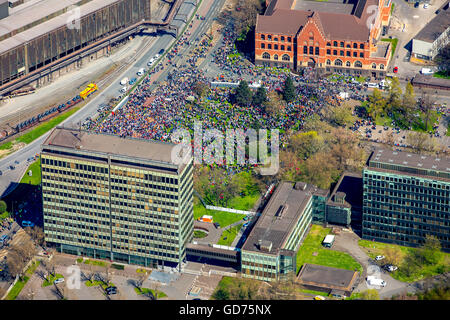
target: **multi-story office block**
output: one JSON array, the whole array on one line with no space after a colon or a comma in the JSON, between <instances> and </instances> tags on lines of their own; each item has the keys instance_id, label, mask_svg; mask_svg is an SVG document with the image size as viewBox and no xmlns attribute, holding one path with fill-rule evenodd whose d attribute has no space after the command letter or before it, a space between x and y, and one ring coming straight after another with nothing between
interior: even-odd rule
<instances>
[{"instance_id":1,"label":"multi-story office block","mask_svg":"<svg viewBox=\"0 0 450 320\"><path fill-rule=\"evenodd\" d=\"M296 273L296 254L301 242L307 231L312 221L312 215L314 204L313 196L318 189L314 186L299 182L295 184L288 182L282 182L277 188L249 235L241 250L241 271L243 277L266 281L274 281L285 278L289 275Z\"/></svg>"},{"instance_id":2,"label":"multi-story office block","mask_svg":"<svg viewBox=\"0 0 450 320\"><path fill-rule=\"evenodd\" d=\"M175 145L166 143L91 133L61 128L57 128L51 133L42 146L41 159L43 208L45 240L54 245L62 252L148 266L165 265L173 266L180 265L186 255L186 244L193 239L193 174L192 158L185 164L175 164L171 159Z\"/></svg>"},{"instance_id":3,"label":"multi-story office block","mask_svg":"<svg viewBox=\"0 0 450 320\"><path fill-rule=\"evenodd\" d=\"M367 165L363 171L363 214L362 237L366 239L409 246L419 246L424 242L426 235L432 235L439 239L444 250L449 251L450 247L450 159L443 157L421 155L389 150L377 149L370 157Z\"/></svg>"}]
</instances>

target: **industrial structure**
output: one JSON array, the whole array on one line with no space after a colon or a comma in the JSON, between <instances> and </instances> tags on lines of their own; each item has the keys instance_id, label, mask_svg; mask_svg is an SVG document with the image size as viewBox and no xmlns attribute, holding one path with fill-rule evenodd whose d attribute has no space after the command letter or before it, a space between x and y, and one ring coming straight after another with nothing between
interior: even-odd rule
<instances>
[{"instance_id":1,"label":"industrial structure","mask_svg":"<svg viewBox=\"0 0 450 320\"><path fill-rule=\"evenodd\" d=\"M186 256L186 246L193 238L193 170L192 157L182 164L175 164L172 160L172 154L176 145L167 143L101 134L96 134L57 127L41 146L42 191L45 241L54 246L61 252L153 267L162 266L180 267Z\"/></svg>"},{"instance_id":2,"label":"industrial structure","mask_svg":"<svg viewBox=\"0 0 450 320\"><path fill-rule=\"evenodd\" d=\"M255 64L262 65L286 67L297 71L307 68L314 68L319 74L341 72L358 76L369 76L380 78L385 76L392 53L391 43L379 40L381 36L387 33L390 21L390 15L392 4L392 0L336 0L323 2L317 1L295 0L266 0L267 8L264 14L257 16L255 35Z\"/></svg>"},{"instance_id":3,"label":"industrial structure","mask_svg":"<svg viewBox=\"0 0 450 320\"><path fill-rule=\"evenodd\" d=\"M169 28L174 15L181 2L177 0L172 4L171 11L163 22L151 20L151 0L34 0L22 1L18 6L16 1L2 2L0 9L0 32L0 97L14 90L30 84L37 87L57 77L62 73L79 68L85 63L93 59L109 54L112 46L116 43L127 39L131 36L149 28ZM4 3L10 3L6 8Z\"/></svg>"},{"instance_id":4,"label":"industrial structure","mask_svg":"<svg viewBox=\"0 0 450 320\"><path fill-rule=\"evenodd\" d=\"M383 149L377 149L372 154L363 172L363 203L362 238L382 242L393 243L405 246L419 247L423 244L427 235L434 236L440 241L443 250L450 252L450 159L446 157L421 155L406 152Z\"/></svg>"}]
</instances>

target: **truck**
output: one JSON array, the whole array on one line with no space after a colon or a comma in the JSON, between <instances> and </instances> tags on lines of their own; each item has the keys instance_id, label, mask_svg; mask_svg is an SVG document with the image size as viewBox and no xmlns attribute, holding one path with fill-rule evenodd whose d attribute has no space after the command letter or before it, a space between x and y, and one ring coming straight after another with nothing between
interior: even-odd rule
<instances>
[{"instance_id":1,"label":"truck","mask_svg":"<svg viewBox=\"0 0 450 320\"><path fill-rule=\"evenodd\" d=\"M369 285L376 286L385 287L386 285L386 281L383 280L375 277L373 276L368 276L366 279L366 280Z\"/></svg>"},{"instance_id":2,"label":"truck","mask_svg":"<svg viewBox=\"0 0 450 320\"><path fill-rule=\"evenodd\" d=\"M324 239L322 243L323 246L326 247L331 248L334 242L335 238L335 236L333 235L327 235Z\"/></svg>"},{"instance_id":3,"label":"truck","mask_svg":"<svg viewBox=\"0 0 450 320\"><path fill-rule=\"evenodd\" d=\"M80 92L80 96L83 100L87 98L87 97L93 93L98 90L98 86L94 83L90 83L84 90Z\"/></svg>"},{"instance_id":4,"label":"truck","mask_svg":"<svg viewBox=\"0 0 450 320\"><path fill-rule=\"evenodd\" d=\"M420 71L421 74L426 75L432 75L434 73L431 68L422 68Z\"/></svg>"}]
</instances>

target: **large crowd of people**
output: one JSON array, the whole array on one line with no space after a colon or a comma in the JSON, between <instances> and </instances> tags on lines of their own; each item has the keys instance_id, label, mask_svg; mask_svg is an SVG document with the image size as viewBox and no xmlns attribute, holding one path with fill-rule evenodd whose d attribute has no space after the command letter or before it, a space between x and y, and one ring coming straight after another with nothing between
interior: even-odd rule
<instances>
[{"instance_id":1,"label":"large crowd of people","mask_svg":"<svg viewBox=\"0 0 450 320\"><path fill-rule=\"evenodd\" d=\"M282 143L286 142L288 129L301 128L308 116L319 113L327 104L336 105L347 99L365 100L367 90L362 84L348 76L341 76L337 78L316 78L311 70L306 69L302 75L293 74L287 69L257 66L250 63L238 53L234 45L237 36L230 26L221 30L223 36L220 45L215 46L212 53L211 36L204 34L202 38L193 40L186 36L181 37L166 57L165 64L161 62L143 81L135 91L130 95L127 103L107 117L100 117L101 121L90 121L85 128L98 133L104 133L163 141L171 141L171 135L174 130L183 128L193 131L195 121L201 121L203 130L216 129L224 133L229 129L280 129L280 138ZM288 75L292 78L297 90L296 100L286 105L285 110L276 116L270 116L262 105L241 106L230 102L235 89L228 87L211 87L205 97L197 97L193 89L198 82L207 85L214 81L235 82L242 80L261 83L268 91L281 91ZM210 53L214 70L214 67L222 73L209 78L206 72L198 67L198 59L207 57ZM170 65L175 66L167 75L166 79L155 87L151 76ZM193 42L197 43L196 48L187 53L185 47ZM350 92L349 96L343 99L338 94L343 91ZM184 62L176 64L177 57L184 58Z\"/></svg>"}]
</instances>

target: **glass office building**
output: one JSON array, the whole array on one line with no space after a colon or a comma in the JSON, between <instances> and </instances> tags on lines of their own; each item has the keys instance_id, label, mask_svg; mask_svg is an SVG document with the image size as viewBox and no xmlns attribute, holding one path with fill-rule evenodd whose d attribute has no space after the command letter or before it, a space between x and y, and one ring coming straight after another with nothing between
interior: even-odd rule
<instances>
[{"instance_id":1,"label":"glass office building","mask_svg":"<svg viewBox=\"0 0 450 320\"><path fill-rule=\"evenodd\" d=\"M51 133L42 146L41 155L42 189L45 239L48 243L55 245L59 251L78 255L152 267L159 265L176 266L180 267L186 256L186 246L193 238L193 166L191 157L185 164L178 165L171 160L174 144L100 134L93 134L88 132L57 128Z\"/></svg>"},{"instance_id":2,"label":"glass office building","mask_svg":"<svg viewBox=\"0 0 450 320\"><path fill-rule=\"evenodd\" d=\"M362 235L364 239L416 247L422 245L427 235L435 236L440 240L443 250L450 251L450 208L449 204L450 198L450 158L421 155L397 151L379 149L374 151L363 171L363 212Z\"/></svg>"},{"instance_id":3,"label":"glass office building","mask_svg":"<svg viewBox=\"0 0 450 320\"><path fill-rule=\"evenodd\" d=\"M299 182L295 184L290 182L282 182L275 191L255 225L251 231L241 250L241 272L243 277L266 281L275 281L280 279L284 279L296 272L296 254L303 239L312 221L312 213L314 209L314 201L313 196L318 189L314 186ZM323 197L322 190L318 190L321 191L319 195Z\"/></svg>"}]
</instances>

